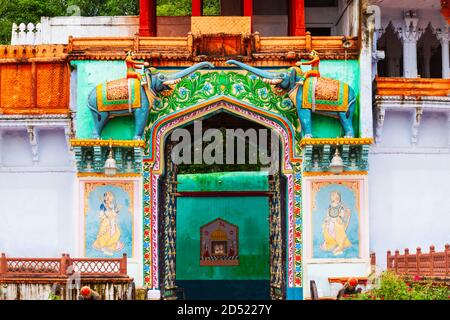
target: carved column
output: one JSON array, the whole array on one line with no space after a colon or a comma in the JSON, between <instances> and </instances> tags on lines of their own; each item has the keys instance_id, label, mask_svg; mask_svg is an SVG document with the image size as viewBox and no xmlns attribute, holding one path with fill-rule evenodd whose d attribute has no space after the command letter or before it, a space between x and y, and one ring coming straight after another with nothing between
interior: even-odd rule
<instances>
[{"instance_id":1,"label":"carved column","mask_svg":"<svg viewBox=\"0 0 450 320\"><path fill-rule=\"evenodd\" d=\"M156 36L156 0L140 0L140 19L139 36Z\"/></svg>"},{"instance_id":2,"label":"carved column","mask_svg":"<svg viewBox=\"0 0 450 320\"><path fill-rule=\"evenodd\" d=\"M442 50L442 78L449 79L450 79L450 66L449 59L450 61L449 50L450 29L449 25L446 25L441 32L437 34L437 37L441 44Z\"/></svg>"},{"instance_id":3,"label":"carved column","mask_svg":"<svg viewBox=\"0 0 450 320\"><path fill-rule=\"evenodd\" d=\"M203 0L192 0L192 16L202 16L203 14Z\"/></svg>"},{"instance_id":4,"label":"carved column","mask_svg":"<svg viewBox=\"0 0 450 320\"><path fill-rule=\"evenodd\" d=\"M289 36L304 36L306 31L305 24L305 13L304 0L290 0L289 15Z\"/></svg>"},{"instance_id":5,"label":"carved column","mask_svg":"<svg viewBox=\"0 0 450 320\"><path fill-rule=\"evenodd\" d=\"M409 11L405 13L405 19L404 17L405 24L404 28L399 29L400 34L403 45L403 55L404 77L407 78L417 78L418 74L417 61L417 42L420 36L420 33L418 27L418 22L419 20L416 16L415 11Z\"/></svg>"}]
</instances>

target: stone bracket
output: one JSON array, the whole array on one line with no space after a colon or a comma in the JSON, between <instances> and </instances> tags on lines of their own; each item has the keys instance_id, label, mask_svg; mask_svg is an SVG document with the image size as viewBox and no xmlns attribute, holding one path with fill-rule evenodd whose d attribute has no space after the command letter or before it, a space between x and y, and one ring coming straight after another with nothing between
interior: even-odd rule
<instances>
[{"instance_id":1,"label":"stone bracket","mask_svg":"<svg viewBox=\"0 0 450 320\"><path fill-rule=\"evenodd\" d=\"M385 112L386 110L384 106L376 106L375 111L376 122L375 123L375 139L376 143L381 143L382 139L382 131L384 123L385 117Z\"/></svg>"},{"instance_id":2,"label":"stone bracket","mask_svg":"<svg viewBox=\"0 0 450 320\"><path fill-rule=\"evenodd\" d=\"M423 113L423 108L419 107L418 107L413 110L411 120L411 142L413 146L416 146L418 141L419 129Z\"/></svg>"},{"instance_id":3,"label":"stone bracket","mask_svg":"<svg viewBox=\"0 0 450 320\"><path fill-rule=\"evenodd\" d=\"M38 129L34 126L27 126L27 131L30 144L31 145L32 157L33 164L36 165L39 163L39 148Z\"/></svg>"}]
</instances>

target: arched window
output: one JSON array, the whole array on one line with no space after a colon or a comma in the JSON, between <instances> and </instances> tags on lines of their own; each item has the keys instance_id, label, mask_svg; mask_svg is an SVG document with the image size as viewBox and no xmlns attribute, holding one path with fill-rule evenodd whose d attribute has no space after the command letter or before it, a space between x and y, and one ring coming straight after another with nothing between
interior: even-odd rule
<instances>
[{"instance_id":1,"label":"arched window","mask_svg":"<svg viewBox=\"0 0 450 320\"><path fill-rule=\"evenodd\" d=\"M384 77L399 77L403 76L403 46L401 41L400 41L391 21L386 28L384 33L379 40L377 44L377 49L385 51L385 59L378 62L377 68L379 76Z\"/></svg>"},{"instance_id":2,"label":"arched window","mask_svg":"<svg viewBox=\"0 0 450 320\"><path fill-rule=\"evenodd\" d=\"M418 74L423 78L442 78L442 48L439 40L438 40L430 23L427 27L417 43L417 52Z\"/></svg>"}]
</instances>

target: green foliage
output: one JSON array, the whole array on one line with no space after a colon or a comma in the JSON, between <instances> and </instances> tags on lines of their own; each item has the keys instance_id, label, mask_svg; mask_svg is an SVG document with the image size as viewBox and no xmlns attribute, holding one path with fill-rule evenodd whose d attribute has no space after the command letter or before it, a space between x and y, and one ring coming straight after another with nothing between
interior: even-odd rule
<instances>
[{"instance_id":1,"label":"green foliage","mask_svg":"<svg viewBox=\"0 0 450 320\"><path fill-rule=\"evenodd\" d=\"M192 11L192 0L157 0L157 16L187 16L191 15ZM203 15L220 15L221 10L220 5L220 0L203 0Z\"/></svg>"},{"instance_id":2,"label":"green foliage","mask_svg":"<svg viewBox=\"0 0 450 320\"><path fill-rule=\"evenodd\" d=\"M203 0L203 15L208 16L220 15L221 13L220 0Z\"/></svg>"},{"instance_id":3,"label":"green foliage","mask_svg":"<svg viewBox=\"0 0 450 320\"><path fill-rule=\"evenodd\" d=\"M39 22L42 16L53 16L64 15L64 0L44 0L46 1L38 0L0 0L0 44L6 44L10 43L11 32L13 23L19 24L22 23L35 23Z\"/></svg>"},{"instance_id":4,"label":"green foliage","mask_svg":"<svg viewBox=\"0 0 450 320\"><path fill-rule=\"evenodd\" d=\"M65 0L66 7L73 5L78 6L81 10L81 16L108 16L131 15L137 15L139 11L139 0L73 0ZM66 15L71 15L69 14L63 14Z\"/></svg>"},{"instance_id":5,"label":"green foliage","mask_svg":"<svg viewBox=\"0 0 450 320\"><path fill-rule=\"evenodd\" d=\"M75 15L78 13L84 16L102 16L133 15L137 15L139 10L139 0L48 0L0 0L0 44L6 44L10 43L11 31L13 23L19 24L22 23L38 23L42 17L67 16ZM75 6L79 7L78 11Z\"/></svg>"},{"instance_id":6,"label":"green foliage","mask_svg":"<svg viewBox=\"0 0 450 320\"><path fill-rule=\"evenodd\" d=\"M191 0L157 0L157 16L187 16L191 15L192 9L192 4Z\"/></svg>"},{"instance_id":7,"label":"green foliage","mask_svg":"<svg viewBox=\"0 0 450 320\"><path fill-rule=\"evenodd\" d=\"M12 24L29 23L38 23L41 17L70 16L78 13L82 16L106 16L139 15L139 0L0 0L0 44L9 44L11 35ZM191 0L157 0L157 16L187 16L191 15ZM204 0L204 15L220 15L220 0Z\"/></svg>"},{"instance_id":8,"label":"green foliage","mask_svg":"<svg viewBox=\"0 0 450 320\"><path fill-rule=\"evenodd\" d=\"M413 279L405 279L391 272L384 272L379 279L379 287L364 293L356 295L345 299L358 300L448 300L450 292L445 284L439 284L429 280Z\"/></svg>"}]
</instances>

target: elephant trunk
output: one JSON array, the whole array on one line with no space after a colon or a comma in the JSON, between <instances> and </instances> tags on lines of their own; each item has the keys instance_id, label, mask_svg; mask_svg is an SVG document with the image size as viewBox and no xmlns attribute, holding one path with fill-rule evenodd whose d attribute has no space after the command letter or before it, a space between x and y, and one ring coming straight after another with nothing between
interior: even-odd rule
<instances>
[{"instance_id":1,"label":"elephant trunk","mask_svg":"<svg viewBox=\"0 0 450 320\"><path fill-rule=\"evenodd\" d=\"M279 74L276 74L250 66L244 63L234 60L229 60L225 63L229 64L236 65L262 78L264 82L272 84L277 84L281 82L282 80Z\"/></svg>"},{"instance_id":2,"label":"elephant trunk","mask_svg":"<svg viewBox=\"0 0 450 320\"><path fill-rule=\"evenodd\" d=\"M167 76L168 80L167 80L162 84L167 85L172 85L177 83L181 81L182 78L187 76L198 70L208 67L207 68L211 69L214 68L214 65L208 62L202 62L194 65L186 69L180 71L174 74L170 75Z\"/></svg>"}]
</instances>

